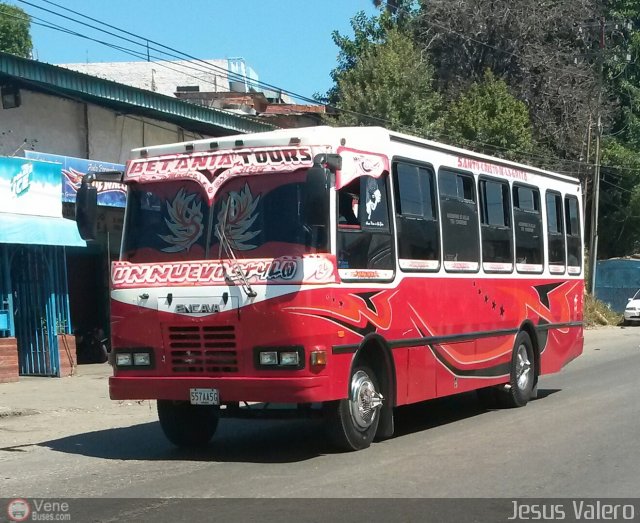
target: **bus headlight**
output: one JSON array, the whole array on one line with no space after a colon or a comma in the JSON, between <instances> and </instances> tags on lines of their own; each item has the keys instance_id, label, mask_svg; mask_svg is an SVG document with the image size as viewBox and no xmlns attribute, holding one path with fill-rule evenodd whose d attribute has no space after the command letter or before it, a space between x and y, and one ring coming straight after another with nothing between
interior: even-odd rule
<instances>
[{"instance_id":1,"label":"bus headlight","mask_svg":"<svg viewBox=\"0 0 640 523\"><path fill-rule=\"evenodd\" d=\"M278 353L275 351L265 351L260 353L260 365L278 365Z\"/></svg>"},{"instance_id":2,"label":"bus headlight","mask_svg":"<svg viewBox=\"0 0 640 523\"><path fill-rule=\"evenodd\" d=\"M137 352L133 354L133 364L136 366L150 366L151 362L151 360L150 353L146 352Z\"/></svg>"},{"instance_id":3,"label":"bus headlight","mask_svg":"<svg viewBox=\"0 0 640 523\"><path fill-rule=\"evenodd\" d=\"M115 358L116 366L121 367L127 367L132 365L132 354L130 353L117 353Z\"/></svg>"},{"instance_id":4,"label":"bus headlight","mask_svg":"<svg viewBox=\"0 0 640 523\"><path fill-rule=\"evenodd\" d=\"M114 361L117 368L152 368L154 362L153 353L153 349L145 347L141 347L139 348L129 348L117 349L114 356L112 356L112 361Z\"/></svg>"},{"instance_id":5,"label":"bus headlight","mask_svg":"<svg viewBox=\"0 0 640 523\"><path fill-rule=\"evenodd\" d=\"M254 347L254 364L256 368L265 370L269 369L274 370L278 369L283 370L299 370L305 367L304 349L303 346L280 346L278 347Z\"/></svg>"},{"instance_id":6,"label":"bus headlight","mask_svg":"<svg viewBox=\"0 0 640 523\"><path fill-rule=\"evenodd\" d=\"M299 366L299 356L298 352L280 352L280 365L292 366L290 365Z\"/></svg>"}]
</instances>

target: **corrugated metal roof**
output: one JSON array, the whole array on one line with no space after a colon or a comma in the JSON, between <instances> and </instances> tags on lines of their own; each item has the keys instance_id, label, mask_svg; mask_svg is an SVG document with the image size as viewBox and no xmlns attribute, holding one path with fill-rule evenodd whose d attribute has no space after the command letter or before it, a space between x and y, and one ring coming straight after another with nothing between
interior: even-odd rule
<instances>
[{"instance_id":1,"label":"corrugated metal roof","mask_svg":"<svg viewBox=\"0 0 640 523\"><path fill-rule=\"evenodd\" d=\"M26 86L30 86L35 89L116 109L175 123L188 130L215 135L262 132L277 129L274 125L256 121L252 119L220 110L208 108L149 91L143 90L38 61L31 60L0 52L0 79L13 79Z\"/></svg>"}]
</instances>

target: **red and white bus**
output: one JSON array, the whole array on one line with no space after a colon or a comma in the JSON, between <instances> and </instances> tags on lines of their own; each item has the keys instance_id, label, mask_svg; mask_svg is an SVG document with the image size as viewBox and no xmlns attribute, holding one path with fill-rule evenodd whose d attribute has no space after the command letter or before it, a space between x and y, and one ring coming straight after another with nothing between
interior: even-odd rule
<instances>
[{"instance_id":1,"label":"red and white bus","mask_svg":"<svg viewBox=\"0 0 640 523\"><path fill-rule=\"evenodd\" d=\"M373 439L392 436L394 407L476 389L483 400L520 407L535 397L538 376L558 371L583 351L583 255L581 186L574 178L377 128L340 128L318 127L211 139L134 150L123 178L128 190L121 256L111 269L112 399L157 399L161 426L169 440L180 446L206 445L215 432L223 405L230 413L242 402L298 404L322 410L331 439L344 450L368 448ZM78 216L83 216L87 199L89 184L84 185Z\"/></svg>"}]
</instances>

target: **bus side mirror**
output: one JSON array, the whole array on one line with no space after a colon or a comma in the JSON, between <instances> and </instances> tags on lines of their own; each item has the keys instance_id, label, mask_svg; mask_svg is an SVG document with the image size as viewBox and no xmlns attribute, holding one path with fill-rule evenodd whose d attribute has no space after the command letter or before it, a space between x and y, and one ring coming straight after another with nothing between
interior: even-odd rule
<instances>
[{"instance_id":1,"label":"bus side mirror","mask_svg":"<svg viewBox=\"0 0 640 523\"><path fill-rule=\"evenodd\" d=\"M307 171L306 180L304 188L303 213L305 225L310 226L326 226L328 222L328 171L319 164L315 164Z\"/></svg>"},{"instance_id":2,"label":"bus side mirror","mask_svg":"<svg viewBox=\"0 0 640 523\"><path fill-rule=\"evenodd\" d=\"M89 175L85 175L82 179L81 185L76 195L75 216L78 230L82 239L87 240L94 240L97 236L97 188L91 184L91 179L88 179Z\"/></svg>"}]
</instances>

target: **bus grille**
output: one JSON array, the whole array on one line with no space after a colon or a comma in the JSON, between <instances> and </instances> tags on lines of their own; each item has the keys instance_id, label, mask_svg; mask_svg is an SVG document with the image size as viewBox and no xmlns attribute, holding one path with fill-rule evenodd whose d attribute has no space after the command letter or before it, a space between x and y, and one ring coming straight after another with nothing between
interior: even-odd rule
<instances>
[{"instance_id":1,"label":"bus grille","mask_svg":"<svg viewBox=\"0 0 640 523\"><path fill-rule=\"evenodd\" d=\"M238 373L238 363L235 330L234 326L169 326L167 332L171 368L174 373L202 374L219 373Z\"/></svg>"}]
</instances>

